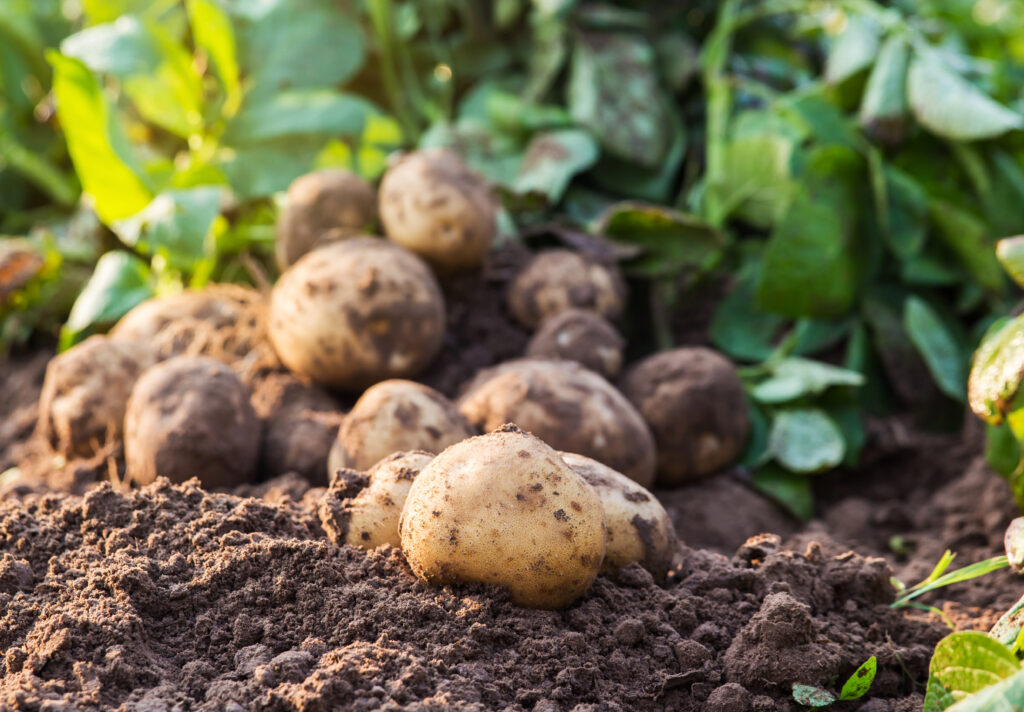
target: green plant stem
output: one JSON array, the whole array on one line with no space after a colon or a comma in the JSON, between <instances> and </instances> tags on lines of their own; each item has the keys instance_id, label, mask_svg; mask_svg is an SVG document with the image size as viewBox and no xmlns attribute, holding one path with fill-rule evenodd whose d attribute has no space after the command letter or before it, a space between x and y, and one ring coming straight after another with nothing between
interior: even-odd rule
<instances>
[{"instance_id":1,"label":"green plant stem","mask_svg":"<svg viewBox=\"0 0 1024 712\"><path fill-rule=\"evenodd\" d=\"M73 207L77 202L79 194L78 188L72 180L51 164L22 145L7 132L0 130L0 163L6 163L47 193L56 203L65 208Z\"/></svg>"},{"instance_id":2,"label":"green plant stem","mask_svg":"<svg viewBox=\"0 0 1024 712\"><path fill-rule=\"evenodd\" d=\"M414 140L418 133L418 127L407 96L403 89L396 60L398 56L398 44L394 31L393 7L390 0L369 0L367 6L369 15L380 46L380 65L381 79L390 98L393 109L403 130L406 142Z\"/></svg>"},{"instance_id":3,"label":"green plant stem","mask_svg":"<svg viewBox=\"0 0 1024 712\"><path fill-rule=\"evenodd\" d=\"M718 187L725 179L725 157L728 127L732 98L732 91L729 80L724 73L731 47L731 41L739 6L739 0L727 0L722 5L714 28L702 58L705 90L707 94L706 138L706 193L704 201L704 216L711 225L721 228L728 214L718 193Z\"/></svg>"}]
</instances>

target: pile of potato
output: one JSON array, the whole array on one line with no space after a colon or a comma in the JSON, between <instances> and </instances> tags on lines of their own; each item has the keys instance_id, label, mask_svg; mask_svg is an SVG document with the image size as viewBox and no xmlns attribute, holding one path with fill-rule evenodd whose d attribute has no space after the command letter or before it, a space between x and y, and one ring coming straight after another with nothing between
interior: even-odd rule
<instances>
[{"instance_id":1,"label":"pile of potato","mask_svg":"<svg viewBox=\"0 0 1024 712\"><path fill-rule=\"evenodd\" d=\"M520 604L557 609L578 598L597 575L637 561L659 579L666 577L677 545L666 512L647 488L684 482L725 468L738 457L749 434L743 390L732 363L705 348L682 348L650 356L624 370L624 340L615 326L627 307L627 287L617 267L564 248L538 252L509 285L506 308L513 318L535 333L523 357L467 376L457 402L413 380L436 360L447 332L443 285L454 273L480 268L495 238L496 201L487 185L450 151L430 150L409 154L390 167L376 195L373 187L345 171L327 170L301 177L291 187L278 225L276 257L283 273L269 295L239 287L222 287L149 301L132 310L107 336L94 336L52 360L41 400L39 429L56 451L66 456L117 456L121 443L127 479L142 485L162 476L178 482L197 476L207 487L231 487L291 470L325 485L319 513L325 531L334 543L366 547L401 546L415 575L430 583L482 582L504 586ZM359 396L346 415L339 404ZM371 234L379 220L387 238Z\"/></svg>"}]
</instances>

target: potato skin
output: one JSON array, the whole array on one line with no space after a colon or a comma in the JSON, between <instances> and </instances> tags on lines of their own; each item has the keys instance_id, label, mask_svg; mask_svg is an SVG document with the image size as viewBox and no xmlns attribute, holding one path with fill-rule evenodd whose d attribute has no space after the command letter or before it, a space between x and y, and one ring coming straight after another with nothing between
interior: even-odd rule
<instances>
[{"instance_id":1,"label":"potato skin","mask_svg":"<svg viewBox=\"0 0 1024 712\"><path fill-rule=\"evenodd\" d=\"M667 513L658 500L647 490L620 473L590 458L577 454L561 452L562 459L591 485L599 495L604 509L607 534L605 559L600 570L605 573L613 572L633 562L638 562L660 581L664 581L670 568L678 543L674 527Z\"/></svg>"},{"instance_id":2,"label":"potato skin","mask_svg":"<svg viewBox=\"0 0 1024 712\"><path fill-rule=\"evenodd\" d=\"M68 456L89 456L109 443L121 440L126 402L138 376L156 361L156 354L147 343L131 340L117 341L97 334L51 359L47 367L39 402L38 430L55 451Z\"/></svg>"},{"instance_id":3,"label":"potato skin","mask_svg":"<svg viewBox=\"0 0 1024 712\"><path fill-rule=\"evenodd\" d=\"M129 397L125 417L125 453L128 476L139 485L146 485L162 475L177 484L195 476L208 488L235 486L249 481L255 468L260 447L260 424L251 404L248 390L228 366L212 358L179 356L155 365L140 377Z\"/></svg>"},{"instance_id":4,"label":"potato skin","mask_svg":"<svg viewBox=\"0 0 1024 712\"><path fill-rule=\"evenodd\" d=\"M713 473L733 463L742 453L749 431L749 419L743 386L733 364L715 351L700 347L687 347L655 354L636 364L627 374L623 383L623 391L649 424L658 446L658 483L671 487Z\"/></svg>"},{"instance_id":5,"label":"potato skin","mask_svg":"<svg viewBox=\"0 0 1024 712\"><path fill-rule=\"evenodd\" d=\"M494 584L508 589L514 602L527 607L554 609L565 607L585 592L597 574L605 553L604 513L597 493L545 443L511 425L502 429L455 444L431 461L414 480L400 518L400 538L410 567L417 577L436 586L467 581Z\"/></svg>"},{"instance_id":6,"label":"potato skin","mask_svg":"<svg viewBox=\"0 0 1024 712\"><path fill-rule=\"evenodd\" d=\"M496 230L496 201L484 179L469 169L455 153L447 149L433 148L407 154L388 170L381 183L379 213L388 238L423 257L439 272L449 273L480 266L493 241Z\"/></svg>"},{"instance_id":7,"label":"potato skin","mask_svg":"<svg viewBox=\"0 0 1024 712\"><path fill-rule=\"evenodd\" d=\"M556 249L539 252L509 286L507 297L509 310L520 323L535 330L543 321L571 308L594 312L613 322L624 310L627 297L625 284L617 268L599 263L571 250Z\"/></svg>"},{"instance_id":8,"label":"potato skin","mask_svg":"<svg viewBox=\"0 0 1024 712\"><path fill-rule=\"evenodd\" d=\"M445 310L440 288L428 267L417 256L387 241L361 236L322 246L305 255L283 274L273 289L270 307L270 338L281 360L291 371L308 377L321 384L351 391L363 389L383 379L415 375L429 364L441 347L445 326Z\"/></svg>"},{"instance_id":9,"label":"potato skin","mask_svg":"<svg viewBox=\"0 0 1024 712\"><path fill-rule=\"evenodd\" d=\"M625 342L612 324L599 315L584 310L569 309L544 321L529 343L526 352L528 358L573 361L610 379L618 375L622 365Z\"/></svg>"},{"instance_id":10,"label":"potato skin","mask_svg":"<svg viewBox=\"0 0 1024 712\"><path fill-rule=\"evenodd\" d=\"M276 228L275 255L279 269L284 270L316 246L362 234L372 227L376 219L376 192L372 186L355 174L343 169L325 169L301 176L292 182L287 192L286 205L279 216Z\"/></svg>"},{"instance_id":11,"label":"potato skin","mask_svg":"<svg viewBox=\"0 0 1024 712\"><path fill-rule=\"evenodd\" d=\"M602 377L572 362L523 359L506 363L482 372L471 382L458 402L459 409L474 426L486 431L507 423L514 423L559 450L580 453L604 463L645 487L654 480L656 456L652 435L642 417L626 399Z\"/></svg>"},{"instance_id":12,"label":"potato skin","mask_svg":"<svg viewBox=\"0 0 1024 712\"><path fill-rule=\"evenodd\" d=\"M401 379L390 379L376 384L364 392L342 423L328 459L328 474L342 467L365 470L392 453L411 450L421 450L437 454L452 444L477 434L453 403L433 389L415 382Z\"/></svg>"},{"instance_id":13,"label":"potato skin","mask_svg":"<svg viewBox=\"0 0 1024 712\"><path fill-rule=\"evenodd\" d=\"M400 547L399 519L409 491L416 476L434 457L433 453L417 452L396 452L377 463L364 474L351 469L339 469L332 475L329 486L319 504L319 514L322 526L333 544L340 545L346 544L367 549L372 549L387 544Z\"/></svg>"}]
</instances>

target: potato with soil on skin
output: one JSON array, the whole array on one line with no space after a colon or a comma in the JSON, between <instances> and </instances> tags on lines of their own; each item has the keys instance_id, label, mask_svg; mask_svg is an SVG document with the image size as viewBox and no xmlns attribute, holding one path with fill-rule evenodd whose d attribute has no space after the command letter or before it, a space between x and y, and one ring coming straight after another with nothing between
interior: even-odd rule
<instances>
[{"instance_id":1,"label":"potato with soil on skin","mask_svg":"<svg viewBox=\"0 0 1024 712\"><path fill-rule=\"evenodd\" d=\"M138 341L119 341L96 335L52 358L47 366L44 382L39 398L38 430L55 451L67 456L89 456L111 443L121 439L126 402L138 376L156 361L156 355L148 344Z\"/></svg>"},{"instance_id":2,"label":"potato with soil on skin","mask_svg":"<svg viewBox=\"0 0 1024 712\"><path fill-rule=\"evenodd\" d=\"M555 249L538 253L509 286L507 298L509 308L514 317L527 328L536 329L543 321L572 308L591 311L613 322L624 310L627 296L625 283L616 266L602 264L571 250Z\"/></svg>"},{"instance_id":3,"label":"potato with soil on skin","mask_svg":"<svg viewBox=\"0 0 1024 712\"><path fill-rule=\"evenodd\" d=\"M665 580L678 544L673 524L666 511L653 494L622 474L593 459L577 454L561 452L562 460L587 481L599 495L604 510L607 533L606 550L601 572L613 572L633 562L638 562L660 581Z\"/></svg>"},{"instance_id":4,"label":"potato with soil on skin","mask_svg":"<svg viewBox=\"0 0 1024 712\"><path fill-rule=\"evenodd\" d=\"M623 381L623 392L642 414L653 432L658 449L658 483L671 487L713 473L735 462L743 452L750 426L743 386L732 362L708 348L688 347L651 355L631 368Z\"/></svg>"},{"instance_id":5,"label":"potato with soil on skin","mask_svg":"<svg viewBox=\"0 0 1024 712\"><path fill-rule=\"evenodd\" d=\"M142 374L129 397L125 417L125 454L128 478L143 486L163 476L178 484L196 476L206 488L235 486L249 481L255 469L260 448L260 423L251 404L248 390L228 366L212 358L179 356L157 364Z\"/></svg>"},{"instance_id":6,"label":"potato with soil on skin","mask_svg":"<svg viewBox=\"0 0 1024 712\"><path fill-rule=\"evenodd\" d=\"M450 150L435 148L418 151L405 155L387 171L380 185L379 213L388 238L423 257L439 272L450 273L480 266L494 239L496 231L496 200L485 180L468 168L461 158Z\"/></svg>"},{"instance_id":7,"label":"potato with soil on skin","mask_svg":"<svg viewBox=\"0 0 1024 712\"><path fill-rule=\"evenodd\" d=\"M525 355L530 358L573 361L608 378L614 378L621 369L625 342L612 324L598 314L578 309L570 309L544 321L529 343Z\"/></svg>"},{"instance_id":8,"label":"potato with soil on skin","mask_svg":"<svg viewBox=\"0 0 1024 712\"><path fill-rule=\"evenodd\" d=\"M435 456L430 453L415 451L393 453L376 464L365 473L346 468L337 470L331 477L329 486L320 502L318 510L322 526L332 543L339 545L347 544L371 550L387 543L398 548L400 541L398 524L401 512L412 484L418 474Z\"/></svg>"},{"instance_id":9,"label":"potato with soil on skin","mask_svg":"<svg viewBox=\"0 0 1024 712\"><path fill-rule=\"evenodd\" d=\"M399 525L402 548L412 570L419 579L437 585L472 581L507 587L514 602L528 607L554 609L565 607L586 592L599 571L605 552L605 523L600 499L592 487L541 440L510 425L493 432L457 443L432 460L415 478L403 508Z\"/></svg>"},{"instance_id":10,"label":"potato with soil on skin","mask_svg":"<svg viewBox=\"0 0 1024 712\"><path fill-rule=\"evenodd\" d=\"M376 218L376 194L373 187L357 175L342 169L325 169L301 176L290 184L286 198L286 204L277 221L275 251L278 266L282 271L316 246L363 234L372 228Z\"/></svg>"},{"instance_id":11,"label":"potato with soil on skin","mask_svg":"<svg viewBox=\"0 0 1024 712\"><path fill-rule=\"evenodd\" d=\"M513 423L535 435L559 450L579 453L595 459L622 473L642 486L649 486L654 480L656 457L653 438L644 420L624 396L599 375L572 362L525 359L506 363L482 372L471 382L458 402L459 409L473 425L485 431L493 429L504 423Z\"/></svg>"},{"instance_id":12,"label":"potato with soil on skin","mask_svg":"<svg viewBox=\"0 0 1024 712\"><path fill-rule=\"evenodd\" d=\"M342 423L332 447L328 461L328 475L338 468L365 470L392 453L413 450L439 453L450 445L472 436L478 434L451 401L433 389L415 382L401 379L391 379L376 384L364 392Z\"/></svg>"},{"instance_id":13,"label":"potato with soil on skin","mask_svg":"<svg viewBox=\"0 0 1024 712\"><path fill-rule=\"evenodd\" d=\"M441 347L445 328L445 307L439 285L427 266L414 254L382 239L358 237L322 246L305 255L282 275L273 290L270 306L269 336L282 362L292 371L325 385L345 390L360 390L387 378L412 376L428 366Z\"/></svg>"}]
</instances>

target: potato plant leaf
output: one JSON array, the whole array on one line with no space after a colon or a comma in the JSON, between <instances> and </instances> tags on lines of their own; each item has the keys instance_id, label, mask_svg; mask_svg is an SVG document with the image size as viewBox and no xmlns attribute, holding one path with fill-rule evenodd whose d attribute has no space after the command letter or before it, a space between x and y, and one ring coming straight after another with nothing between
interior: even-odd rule
<instances>
[{"instance_id":1,"label":"potato plant leaf","mask_svg":"<svg viewBox=\"0 0 1024 712\"><path fill-rule=\"evenodd\" d=\"M98 260L93 274L73 305L68 319L62 331L60 344L62 350L76 344L92 327L111 324L137 305L154 294L154 286L148 265L137 257L125 251L115 250L105 254Z\"/></svg>"},{"instance_id":2,"label":"potato plant leaf","mask_svg":"<svg viewBox=\"0 0 1024 712\"><path fill-rule=\"evenodd\" d=\"M936 712L950 708L955 703L988 687L1019 674L1021 666L1015 655L1003 644L985 633L977 631L961 631L948 636L938 643L932 657L923 712ZM1000 709L968 706L960 709Z\"/></svg>"},{"instance_id":3,"label":"potato plant leaf","mask_svg":"<svg viewBox=\"0 0 1024 712\"><path fill-rule=\"evenodd\" d=\"M645 252L630 262L628 268L652 277L677 275L681 270L705 268L719 255L725 244L725 238L722 233L695 216L660 206L637 202L625 201L611 206L598 221L598 230L612 239L642 247Z\"/></svg>"},{"instance_id":4,"label":"potato plant leaf","mask_svg":"<svg viewBox=\"0 0 1024 712\"><path fill-rule=\"evenodd\" d=\"M196 46L204 51L212 61L224 91L224 100L223 111L226 116L233 116L241 105L242 95L237 57L235 33L229 17L214 0L188 0L187 5L191 29Z\"/></svg>"},{"instance_id":5,"label":"potato plant leaf","mask_svg":"<svg viewBox=\"0 0 1024 712\"><path fill-rule=\"evenodd\" d=\"M949 708L950 712L1016 712L1024 708L1024 671L1020 671L1011 677L984 689L977 693L966 698Z\"/></svg>"},{"instance_id":6,"label":"potato plant leaf","mask_svg":"<svg viewBox=\"0 0 1024 712\"><path fill-rule=\"evenodd\" d=\"M906 80L910 54L909 45L903 37L894 34L883 43L868 79L860 108L859 119L867 134L881 143L892 144L899 142L906 133L907 115Z\"/></svg>"},{"instance_id":7,"label":"potato plant leaf","mask_svg":"<svg viewBox=\"0 0 1024 712\"><path fill-rule=\"evenodd\" d=\"M735 216L761 228L769 228L776 224L785 211L796 188L791 169L795 145L793 140L775 133L762 133L735 137L725 146L722 182L708 186L708 190L716 191L727 215Z\"/></svg>"},{"instance_id":8,"label":"potato plant leaf","mask_svg":"<svg viewBox=\"0 0 1024 712\"><path fill-rule=\"evenodd\" d=\"M761 361L768 358L775 349L775 342L786 321L783 317L756 309L754 305L755 291L761 268L760 260L749 256L737 273L735 287L717 305L710 326L710 337L715 346L737 359L752 361Z\"/></svg>"},{"instance_id":9,"label":"potato plant leaf","mask_svg":"<svg viewBox=\"0 0 1024 712\"><path fill-rule=\"evenodd\" d=\"M1024 314L998 324L985 336L975 354L968 380L968 403L975 414L993 425L1000 425L1014 406L1021 389L1021 382L1024 377Z\"/></svg>"},{"instance_id":10,"label":"potato plant leaf","mask_svg":"<svg viewBox=\"0 0 1024 712\"><path fill-rule=\"evenodd\" d=\"M124 243L148 254L164 256L172 267L191 271L200 260L211 253L213 247L208 240L213 223L220 213L221 188L216 186L205 186L183 190L170 190L160 194L145 208L134 216L114 223L113 228L115 232Z\"/></svg>"},{"instance_id":11,"label":"potato plant leaf","mask_svg":"<svg viewBox=\"0 0 1024 712\"><path fill-rule=\"evenodd\" d=\"M856 372L819 362L797 357L789 357L772 364L770 376L750 389L750 396L759 402L767 404L777 404L819 394L833 386L861 386L864 382L863 376Z\"/></svg>"},{"instance_id":12,"label":"potato plant leaf","mask_svg":"<svg viewBox=\"0 0 1024 712\"><path fill-rule=\"evenodd\" d=\"M794 408L781 410L776 414L769 438L768 456L773 458L780 464L795 473L813 473L829 469L841 463L845 454L845 443L840 429L824 411L816 408Z\"/></svg>"},{"instance_id":13,"label":"potato plant leaf","mask_svg":"<svg viewBox=\"0 0 1024 712\"><path fill-rule=\"evenodd\" d=\"M904 303L903 322L907 334L921 355L940 390L951 398L963 402L965 398L964 384L966 379L965 364L958 343L946 326L925 300L912 296Z\"/></svg>"},{"instance_id":14,"label":"potato plant leaf","mask_svg":"<svg viewBox=\"0 0 1024 712\"><path fill-rule=\"evenodd\" d=\"M1020 286L1024 286L1024 234L999 240L996 246L996 256L1006 273Z\"/></svg>"},{"instance_id":15,"label":"potato plant leaf","mask_svg":"<svg viewBox=\"0 0 1024 712\"><path fill-rule=\"evenodd\" d=\"M853 700L858 699L868 692L871 686L875 677L877 670L877 657L871 656L854 672L846 682L843 687L840 694L840 699L845 700Z\"/></svg>"},{"instance_id":16,"label":"potato plant leaf","mask_svg":"<svg viewBox=\"0 0 1024 712\"><path fill-rule=\"evenodd\" d=\"M935 233L955 255L978 284L990 290L998 290L1003 286L1005 279L993 248L993 242L984 221L969 211L951 202L933 197L929 202L929 211L936 228Z\"/></svg>"},{"instance_id":17,"label":"potato plant leaf","mask_svg":"<svg viewBox=\"0 0 1024 712\"><path fill-rule=\"evenodd\" d=\"M793 697L796 702L806 707L815 708L827 707L836 701L836 696L827 690L818 687L806 685L794 684L792 690Z\"/></svg>"},{"instance_id":18,"label":"potato plant leaf","mask_svg":"<svg viewBox=\"0 0 1024 712\"><path fill-rule=\"evenodd\" d=\"M530 141L513 185L516 191L522 193L537 192L545 195L549 203L555 204L560 201L573 177L593 165L599 157L599 147L588 132L577 129L565 129L536 134Z\"/></svg>"},{"instance_id":19,"label":"potato plant leaf","mask_svg":"<svg viewBox=\"0 0 1024 712\"><path fill-rule=\"evenodd\" d=\"M750 482L754 488L777 503L801 521L810 521L815 515L814 500L810 479L804 475L788 471L773 463L769 463L755 470Z\"/></svg>"},{"instance_id":20,"label":"potato plant leaf","mask_svg":"<svg viewBox=\"0 0 1024 712\"><path fill-rule=\"evenodd\" d=\"M224 138L226 142L236 145L247 145L295 135L335 135L360 136L369 116L381 113L370 102L359 96L344 94L331 89L296 89L277 93L268 100L247 104L229 124Z\"/></svg>"},{"instance_id":21,"label":"potato plant leaf","mask_svg":"<svg viewBox=\"0 0 1024 712\"><path fill-rule=\"evenodd\" d=\"M1024 573L1024 517L1016 517L1009 525L1004 535L1004 546L1009 565L1016 573Z\"/></svg>"},{"instance_id":22,"label":"potato plant leaf","mask_svg":"<svg viewBox=\"0 0 1024 712\"><path fill-rule=\"evenodd\" d=\"M838 83L871 65L877 56L881 37L881 26L871 18L863 15L855 15L847 21L845 29L836 37L828 54L825 65L825 79L830 83Z\"/></svg>"}]
</instances>

